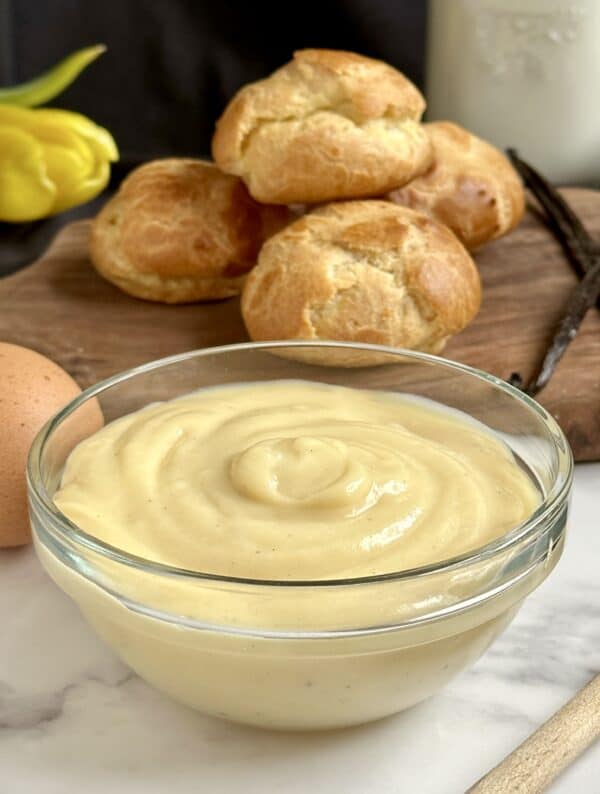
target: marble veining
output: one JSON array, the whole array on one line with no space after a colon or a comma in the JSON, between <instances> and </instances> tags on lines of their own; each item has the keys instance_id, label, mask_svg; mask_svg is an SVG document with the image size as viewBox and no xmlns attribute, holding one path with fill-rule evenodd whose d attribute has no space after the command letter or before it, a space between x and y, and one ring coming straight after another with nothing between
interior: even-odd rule
<instances>
[{"instance_id":1,"label":"marble veining","mask_svg":"<svg viewBox=\"0 0 600 794\"><path fill-rule=\"evenodd\" d=\"M597 573L600 556L600 529L597 510L600 464L577 466L569 537L563 558L548 580L527 601L511 626L472 670L466 672L439 695L401 715L368 726L323 734L280 734L246 728L211 719L169 701L134 675L94 636L70 601L58 590L41 569L31 549L0 553L0 794L68 794L83 789L88 794L185 794L202 791L226 794L360 792L432 794L458 794L504 756L600 669L600 578ZM597 744L572 766L551 789L558 794L600 792L600 748Z\"/></svg>"},{"instance_id":2,"label":"marble veining","mask_svg":"<svg viewBox=\"0 0 600 794\"><path fill-rule=\"evenodd\" d=\"M21 695L6 683L0 681L0 732L4 729L19 729L36 728L44 723L51 722L59 718L63 714L66 698L79 686L93 682L114 687L122 686L134 677L134 673L126 669L121 676L108 681L100 679L93 675L88 676L79 681L66 685L55 691Z\"/></svg>"}]
</instances>

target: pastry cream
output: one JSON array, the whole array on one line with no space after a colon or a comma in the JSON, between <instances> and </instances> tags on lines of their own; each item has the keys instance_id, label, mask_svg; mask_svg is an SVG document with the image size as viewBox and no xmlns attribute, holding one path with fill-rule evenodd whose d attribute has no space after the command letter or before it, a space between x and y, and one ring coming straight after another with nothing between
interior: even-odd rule
<instances>
[{"instance_id":1,"label":"pastry cream","mask_svg":"<svg viewBox=\"0 0 600 794\"><path fill-rule=\"evenodd\" d=\"M84 531L139 557L201 572L286 582L282 584L219 580L207 576L170 573L80 546L59 558L35 537L38 554L51 575L76 602L93 627L140 676L182 702L218 716L271 728L320 729L356 724L397 712L431 695L481 654L513 617L523 597L545 577L560 554L561 543L525 577L518 574L531 558L522 546L460 566L445 567L426 574L326 585L321 581L401 570L451 557L487 543L530 515L540 500L538 493L505 444L476 421L426 400L295 380L214 388L146 408L118 419L76 446L67 462L55 503ZM514 583L504 586L514 567Z\"/></svg>"},{"instance_id":2,"label":"pastry cream","mask_svg":"<svg viewBox=\"0 0 600 794\"><path fill-rule=\"evenodd\" d=\"M366 576L402 570L437 562L483 546L529 516L539 501L538 492L505 445L482 427L427 401L384 393L296 381L285 381L210 389L149 407L115 421L78 446L70 455L55 502L80 528L114 546L144 558L202 572L260 579L326 579Z\"/></svg>"}]
</instances>

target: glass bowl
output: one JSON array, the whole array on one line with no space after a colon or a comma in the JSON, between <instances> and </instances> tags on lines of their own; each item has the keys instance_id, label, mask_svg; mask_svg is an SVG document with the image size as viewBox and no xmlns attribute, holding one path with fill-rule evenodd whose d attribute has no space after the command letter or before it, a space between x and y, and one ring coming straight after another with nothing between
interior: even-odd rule
<instances>
[{"instance_id":1,"label":"glass bowl","mask_svg":"<svg viewBox=\"0 0 600 794\"><path fill-rule=\"evenodd\" d=\"M554 420L540 405L506 383L480 371L430 355L370 345L335 343L276 342L234 345L190 352L146 364L99 383L71 402L42 429L31 447L27 474L34 543L39 558L51 577L77 604L87 620L123 660L144 679L183 703L226 719L278 729L329 729L371 721L407 708L436 692L458 673L473 663L510 622L526 596L547 577L562 553L572 473L572 458L566 439ZM416 395L435 400L481 422L510 447L516 459L543 494L535 513L500 538L470 553L421 568L354 579L318 581L256 580L179 569L128 554L85 533L60 512L52 501L67 457L99 404L107 422L153 402L173 398L204 387L281 379L297 379Z\"/></svg>"}]
</instances>

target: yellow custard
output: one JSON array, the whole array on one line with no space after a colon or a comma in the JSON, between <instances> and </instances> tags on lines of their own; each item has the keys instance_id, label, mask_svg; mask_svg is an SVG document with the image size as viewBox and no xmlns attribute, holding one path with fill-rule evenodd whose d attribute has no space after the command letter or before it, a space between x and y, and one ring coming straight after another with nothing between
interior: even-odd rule
<instances>
[{"instance_id":1,"label":"yellow custard","mask_svg":"<svg viewBox=\"0 0 600 794\"><path fill-rule=\"evenodd\" d=\"M113 422L82 443L70 455L54 502L80 528L105 542L143 558L201 572L260 579L328 579L367 576L413 568L447 559L487 544L527 518L539 503L540 495L505 444L476 422L428 401L388 393L294 381L281 381L209 389L167 402L152 405Z\"/></svg>"},{"instance_id":2,"label":"yellow custard","mask_svg":"<svg viewBox=\"0 0 600 794\"><path fill-rule=\"evenodd\" d=\"M523 598L546 576L560 555L563 542L547 546L520 541L492 555L476 555L465 565L438 565L425 573L358 579L434 563L481 547L530 516L542 497L501 438L465 414L413 396L286 380L206 389L123 416L79 444L69 455L55 502L83 531L142 559L124 559L115 553L70 545L57 555L34 535L39 557L57 584L74 599L91 625L124 660L147 681L178 700L210 714L268 728L319 729L353 725L402 710L430 695L478 658L514 616ZM156 561L199 573L175 572L143 561Z\"/></svg>"}]
</instances>

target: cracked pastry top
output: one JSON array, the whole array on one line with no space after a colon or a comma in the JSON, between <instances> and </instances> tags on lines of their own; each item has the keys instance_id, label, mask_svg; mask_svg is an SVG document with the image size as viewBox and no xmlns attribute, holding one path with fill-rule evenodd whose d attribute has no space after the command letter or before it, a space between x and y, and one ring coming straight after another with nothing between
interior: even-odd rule
<instances>
[{"instance_id":1,"label":"cracked pastry top","mask_svg":"<svg viewBox=\"0 0 600 794\"><path fill-rule=\"evenodd\" d=\"M477 270L468 252L448 228L418 212L386 201L371 200L334 203L318 209L294 222L266 242L260 253L257 266L249 275L242 294L242 313L251 338L255 340L290 339L334 339L342 341L374 343L438 353L449 337L464 328L476 314L480 303L480 282Z\"/></svg>"},{"instance_id":2,"label":"cracked pastry top","mask_svg":"<svg viewBox=\"0 0 600 794\"><path fill-rule=\"evenodd\" d=\"M218 122L212 145L213 158L224 171L242 177L255 200L273 203L316 203L334 199L375 196L401 186L426 170L432 161L432 147L428 136L419 122L426 104L419 91L404 75L385 63L352 53L332 50L308 49L295 52L293 60L267 78L243 87L230 102Z\"/></svg>"}]
</instances>

